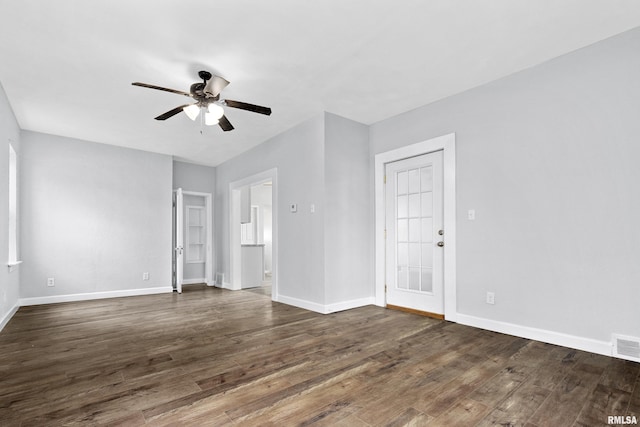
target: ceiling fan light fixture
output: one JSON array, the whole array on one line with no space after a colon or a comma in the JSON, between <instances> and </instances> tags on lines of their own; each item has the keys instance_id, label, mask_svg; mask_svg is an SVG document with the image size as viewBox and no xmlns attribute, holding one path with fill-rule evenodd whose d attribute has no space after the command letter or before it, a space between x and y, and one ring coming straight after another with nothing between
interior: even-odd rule
<instances>
[{"instance_id":1,"label":"ceiling fan light fixture","mask_svg":"<svg viewBox=\"0 0 640 427\"><path fill-rule=\"evenodd\" d=\"M193 121L195 121L198 116L200 112L200 108L197 104L193 104L183 108L183 110L188 117Z\"/></svg>"},{"instance_id":2,"label":"ceiling fan light fixture","mask_svg":"<svg viewBox=\"0 0 640 427\"><path fill-rule=\"evenodd\" d=\"M219 118L217 117L213 114L209 112L206 112L204 116L205 120L205 125L209 126L216 125L219 123Z\"/></svg>"},{"instance_id":3,"label":"ceiling fan light fixture","mask_svg":"<svg viewBox=\"0 0 640 427\"><path fill-rule=\"evenodd\" d=\"M211 103L208 107L208 115L210 115L216 119L217 120L219 120L224 114L224 109L219 105L215 103Z\"/></svg>"}]
</instances>

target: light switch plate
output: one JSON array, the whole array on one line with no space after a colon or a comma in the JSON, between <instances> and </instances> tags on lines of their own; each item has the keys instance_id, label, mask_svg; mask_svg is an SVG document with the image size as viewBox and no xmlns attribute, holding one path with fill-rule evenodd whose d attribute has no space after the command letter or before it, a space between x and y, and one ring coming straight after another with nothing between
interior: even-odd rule
<instances>
[{"instance_id":1,"label":"light switch plate","mask_svg":"<svg viewBox=\"0 0 640 427\"><path fill-rule=\"evenodd\" d=\"M470 209L469 211L468 209L468 220L475 220L475 211L474 209Z\"/></svg>"},{"instance_id":2,"label":"light switch plate","mask_svg":"<svg viewBox=\"0 0 640 427\"><path fill-rule=\"evenodd\" d=\"M297 205L296 203L292 203L291 205L290 203L290 212L292 213L296 213L297 211Z\"/></svg>"}]
</instances>

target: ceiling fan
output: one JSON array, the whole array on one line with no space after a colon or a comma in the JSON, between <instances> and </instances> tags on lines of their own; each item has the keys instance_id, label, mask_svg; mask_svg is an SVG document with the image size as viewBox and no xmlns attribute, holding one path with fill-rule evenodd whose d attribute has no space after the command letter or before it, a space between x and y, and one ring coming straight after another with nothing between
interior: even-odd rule
<instances>
[{"instance_id":1,"label":"ceiling fan","mask_svg":"<svg viewBox=\"0 0 640 427\"><path fill-rule=\"evenodd\" d=\"M230 131L234 129L233 125L229 121L224 114L224 107L236 108L266 115L271 115L271 108L228 99L220 100L220 93L230 82L222 77L214 75L207 71L199 71L198 75L204 81L192 84L189 93L181 91L153 85L137 82L132 83L132 85L164 91L181 95L192 98L197 102L179 106L156 117L155 120L165 120L183 111L191 120L195 120L202 111L204 123L207 125L213 125L217 124L225 131Z\"/></svg>"}]
</instances>

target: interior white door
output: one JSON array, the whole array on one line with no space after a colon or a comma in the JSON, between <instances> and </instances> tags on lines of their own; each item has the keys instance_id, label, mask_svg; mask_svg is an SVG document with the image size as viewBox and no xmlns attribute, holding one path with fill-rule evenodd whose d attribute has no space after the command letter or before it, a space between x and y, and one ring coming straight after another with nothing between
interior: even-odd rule
<instances>
[{"instance_id":1,"label":"interior white door","mask_svg":"<svg viewBox=\"0 0 640 427\"><path fill-rule=\"evenodd\" d=\"M175 216L176 244L175 248L176 266L176 289L178 293L182 293L182 287L184 279L184 209L183 192L181 188L176 189L176 212Z\"/></svg>"},{"instance_id":2,"label":"interior white door","mask_svg":"<svg viewBox=\"0 0 640 427\"><path fill-rule=\"evenodd\" d=\"M431 153L385 164L386 183L385 187L386 221L386 300L387 304L435 314L444 314L443 237L443 162L442 150Z\"/></svg>"}]
</instances>

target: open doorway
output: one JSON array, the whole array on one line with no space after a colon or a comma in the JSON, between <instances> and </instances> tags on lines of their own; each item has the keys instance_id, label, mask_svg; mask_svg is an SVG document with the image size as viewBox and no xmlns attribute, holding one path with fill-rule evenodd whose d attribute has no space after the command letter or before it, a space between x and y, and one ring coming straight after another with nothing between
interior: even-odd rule
<instances>
[{"instance_id":1,"label":"open doorway","mask_svg":"<svg viewBox=\"0 0 640 427\"><path fill-rule=\"evenodd\" d=\"M173 236L173 285L178 294L182 292L183 285L198 284L204 283L209 286L213 286L212 269L213 260L212 253L212 197L210 193L205 193L186 191L179 188L174 191Z\"/></svg>"},{"instance_id":2,"label":"open doorway","mask_svg":"<svg viewBox=\"0 0 640 427\"><path fill-rule=\"evenodd\" d=\"M230 184L230 249L231 259L230 284L232 289L250 289L255 292L271 296L272 300L277 301L277 181L276 170L273 169Z\"/></svg>"}]
</instances>

